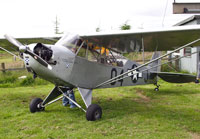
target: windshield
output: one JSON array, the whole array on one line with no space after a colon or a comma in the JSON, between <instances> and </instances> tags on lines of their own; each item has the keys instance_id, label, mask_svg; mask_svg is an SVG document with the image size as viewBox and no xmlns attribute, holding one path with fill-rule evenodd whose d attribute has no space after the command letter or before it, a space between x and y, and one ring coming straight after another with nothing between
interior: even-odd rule
<instances>
[{"instance_id":1,"label":"windshield","mask_svg":"<svg viewBox=\"0 0 200 139\"><path fill-rule=\"evenodd\" d=\"M57 45L58 44L68 48L69 49L73 52L75 53L75 52L77 48L80 44L80 39L79 35L73 34L67 33L69 34L64 35L56 44Z\"/></svg>"}]
</instances>

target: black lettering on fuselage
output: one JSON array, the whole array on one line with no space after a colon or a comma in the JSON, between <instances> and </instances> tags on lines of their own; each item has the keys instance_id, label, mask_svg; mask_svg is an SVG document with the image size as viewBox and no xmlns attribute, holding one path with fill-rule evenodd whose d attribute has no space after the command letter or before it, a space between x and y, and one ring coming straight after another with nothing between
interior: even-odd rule
<instances>
[{"instance_id":1,"label":"black lettering on fuselage","mask_svg":"<svg viewBox=\"0 0 200 139\"><path fill-rule=\"evenodd\" d=\"M123 76L119 78L122 78L118 81L122 84L119 85L122 86L123 82ZM124 72L123 68L120 74L120 75L124 73Z\"/></svg>"},{"instance_id":2,"label":"black lettering on fuselage","mask_svg":"<svg viewBox=\"0 0 200 139\"><path fill-rule=\"evenodd\" d=\"M129 77L130 75L132 83L137 83L139 76L139 70L138 69L134 71L133 71L128 74ZM111 79L118 76L117 69L116 68L112 68L111 73ZM119 83L120 81L120 86L124 85L123 84L123 80L124 82L123 76L115 80L118 80ZM132 69L127 69L127 71L137 68L137 65L135 64L133 64L131 68ZM115 85L117 81L116 81L115 81L111 83L111 85ZM123 68L120 73L120 75L124 73L124 72Z\"/></svg>"},{"instance_id":3,"label":"black lettering on fuselage","mask_svg":"<svg viewBox=\"0 0 200 139\"><path fill-rule=\"evenodd\" d=\"M112 68L111 73L111 79L115 77L117 77L117 72L116 68ZM118 82L122 83L120 84L122 87L123 83L123 79L120 79L124 77L120 77L119 80L117 79L115 80L118 80ZM115 85L117 81L113 82L112 81L111 85ZM124 70L122 68L120 75L124 73Z\"/></svg>"},{"instance_id":4,"label":"black lettering on fuselage","mask_svg":"<svg viewBox=\"0 0 200 139\"><path fill-rule=\"evenodd\" d=\"M112 78L117 76L117 72L116 68L112 68L111 73L111 80ZM115 82L112 82L111 85L115 85L116 84L116 80Z\"/></svg>"}]
</instances>

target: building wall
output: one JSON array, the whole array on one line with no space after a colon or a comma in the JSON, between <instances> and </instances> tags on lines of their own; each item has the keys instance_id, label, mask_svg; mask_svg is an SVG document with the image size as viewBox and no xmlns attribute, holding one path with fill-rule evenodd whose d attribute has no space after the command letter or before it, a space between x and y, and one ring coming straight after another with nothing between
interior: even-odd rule
<instances>
[{"instance_id":1,"label":"building wall","mask_svg":"<svg viewBox=\"0 0 200 139\"><path fill-rule=\"evenodd\" d=\"M186 3L173 3L173 13L176 14L183 14L184 12L184 8L190 9L194 9L192 10L196 9L200 9L200 3L199 2L197 3L198 2L194 3L195 2L189 3L190 2ZM195 12L198 13L200 12Z\"/></svg>"},{"instance_id":2,"label":"building wall","mask_svg":"<svg viewBox=\"0 0 200 139\"><path fill-rule=\"evenodd\" d=\"M197 71L198 56L197 52L196 54L194 54L190 56L185 57L181 59L180 60L180 66L181 70L185 70L191 73L196 73ZM191 49L191 53L196 52L198 51L196 50L200 48L198 46L198 48L196 47L192 48ZM184 56L184 50L181 50L180 52L180 56Z\"/></svg>"}]
</instances>

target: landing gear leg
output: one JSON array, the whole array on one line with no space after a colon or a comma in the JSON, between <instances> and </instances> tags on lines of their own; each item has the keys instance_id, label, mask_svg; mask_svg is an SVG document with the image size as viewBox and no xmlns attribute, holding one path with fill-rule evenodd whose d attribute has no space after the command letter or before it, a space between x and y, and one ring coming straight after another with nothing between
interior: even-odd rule
<instances>
[{"instance_id":1,"label":"landing gear leg","mask_svg":"<svg viewBox=\"0 0 200 139\"><path fill-rule=\"evenodd\" d=\"M33 113L41 111L44 111L46 106L51 104L61 99L62 99L63 96L62 96L58 98L56 98L62 94L62 93L58 91L58 87L55 87L44 100L44 101L40 98L36 98L32 99L32 100L29 106L30 112Z\"/></svg>"},{"instance_id":2,"label":"landing gear leg","mask_svg":"<svg viewBox=\"0 0 200 139\"><path fill-rule=\"evenodd\" d=\"M157 81L154 85L157 87L153 90L155 91L159 91L160 84L159 86L157 83Z\"/></svg>"},{"instance_id":3,"label":"landing gear leg","mask_svg":"<svg viewBox=\"0 0 200 139\"><path fill-rule=\"evenodd\" d=\"M89 121L95 121L101 119L102 115L102 110L100 106L96 104L92 104L92 90L88 89L78 88L80 94L87 108L86 113L86 119Z\"/></svg>"},{"instance_id":4,"label":"landing gear leg","mask_svg":"<svg viewBox=\"0 0 200 139\"><path fill-rule=\"evenodd\" d=\"M58 90L63 93L63 95L67 98L79 108L83 110L86 114L86 119L89 121L93 121L101 119L102 115L102 110L100 106L96 104L91 104L92 100L92 90L88 89L78 88L80 94L87 108L86 110L81 107L78 103L74 101L64 93L61 89L61 88L58 87Z\"/></svg>"},{"instance_id":5,"label":"landing gear leg","mask_svg":"<svg viewBox=\"0 0 200 139\"><path fill-rule=\"evenodd\" d=\"M86 113L86 119L89 121L95 121L101 119L102 115L102 110L100 106L96 104L91 104L92 100L92 90L88 89L78 88L78 89L85 104L87 108L86 110L81 107L78 103L74 101L69 97L65 94L64 93L60 88L58 88L63 94L66 97L71 101L75 104L73 105L75 105L81 109Z\"/></svg>"}]
</instances>

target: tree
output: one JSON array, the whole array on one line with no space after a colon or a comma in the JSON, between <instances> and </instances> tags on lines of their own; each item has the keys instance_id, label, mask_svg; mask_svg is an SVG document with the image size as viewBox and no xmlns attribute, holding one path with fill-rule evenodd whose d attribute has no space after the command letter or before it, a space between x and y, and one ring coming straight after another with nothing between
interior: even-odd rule
<instances>
[{"instance_id":1,"label":"tree","mask_svg":"<svg viewBox=\"0 0 200 139\"><path fill-rule=\"evenodd\" d=\"M127 22L129 21L126 21L122 26L121 24L120 29L123 30L130 30L131 28L131 24L130 26Z\"/></svg>"}]
</instances>

